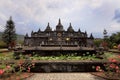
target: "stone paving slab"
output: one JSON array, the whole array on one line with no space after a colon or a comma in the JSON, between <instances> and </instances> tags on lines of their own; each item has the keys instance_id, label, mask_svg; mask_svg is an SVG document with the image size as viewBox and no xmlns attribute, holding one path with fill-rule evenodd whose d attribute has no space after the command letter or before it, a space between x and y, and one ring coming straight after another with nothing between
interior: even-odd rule
<instances>
[{"instance_id":1,"label":"stone paving slab","mask_svg":"<svg viewBox=\"0 0 120 80\"><path fill-rule=\"evenodd\" d=\"M35 73L34 75L27 79L25 80L105 80L105 79L95 76L89 73Z\"/></svg>"}]
</instances>

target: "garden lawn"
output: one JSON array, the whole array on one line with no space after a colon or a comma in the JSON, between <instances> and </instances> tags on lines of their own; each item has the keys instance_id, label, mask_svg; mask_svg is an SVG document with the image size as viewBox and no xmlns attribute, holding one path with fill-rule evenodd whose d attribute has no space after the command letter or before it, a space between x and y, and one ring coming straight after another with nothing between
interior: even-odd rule
<instances>
[{"instance_id":1,"label":"garden lawn","mask_svg":"<svg viewBox=\"0 0 120 80\"><path fill-rule=\"evenodd\" d=\"M13 56L14 52L12 51L10 52L4 52L0 53L0 60L13 60Z\"/></svg>"}]
</instances>

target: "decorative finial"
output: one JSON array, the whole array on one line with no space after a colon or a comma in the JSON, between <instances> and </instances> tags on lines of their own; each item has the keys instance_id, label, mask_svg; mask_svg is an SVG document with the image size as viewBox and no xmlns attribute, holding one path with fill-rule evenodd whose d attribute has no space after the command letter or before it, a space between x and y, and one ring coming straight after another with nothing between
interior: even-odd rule
<instances>
[{"instance_id":1,"label":"decorative finial","mask_svg":"<svg viewBox=\"0 0 120 80\"><path fill-rule=\"evenodd\" d=\"M85 33L86 34L87 34L86 30Z\"/></svg>"},{"instance_id":2,"label":"decorative finial","mask_svg":"<svg viewBox=\"0 0 120 80\"><path fill-rule=\"evenodd\" d=\"M31 33L32 35L33 33L33 29Z\"/></svg>"},{"instance_id":3,"label":"decorative finial","mask_svg":"<svg viewBox=\"0 0 120 80\"><path fill-rule=\"evenodd\" d=\"M49 23L48 21L48 25L49 27Z\"/></svg>"},{"instance_id":4,"label":"decorative finial","mask_svg":"<svg viewBox=\"0 0 120 80\"><path fill-rule=\"evenodd\" d=\"M70 23L70 28L71 26L71 21Z\"/></svg>"},{"instance_id":5,"label":"decorative finial","mask_svg":"<svg viewBox=\"0 0 120 80\"><path fill-rule=\"evenodd\" d=\"M12 16L10 16L10 20L12 20Z\"/></svg>"},{"instance_id":6,"label":"decorative finial","mask_svg":"<svg viewBox=\"0 0 120 80\"><path fill-rule=\"evenodd\" d=\"M81 32L80 28L79 27L78 32Z\"/></svg>"},{"instance_id":7,"label":"decorative finial","mask_svg":"<svg viewBox=\"0 0 120 80\"><path fill-rule=\"evenodd\" d=\"M28 33L27 32L25 37L28 37Z\"/></svg>"},{"instance_id":8,"label":"decorative finial","mask_svg":"<svg viewBox=\"0 0 120 80\"><path fill-rule=\"evenodd\" d=\"M93 39L94 38L91 32L90 38Z\"/></svg>"},{"instance_id":9,"label":"decorative finial","mask_svg":"<svg viewBox=\"0 0 120 80\"><path fill-rule=\"evenodd\" d=\"M45 30L46 31L52 31L51 27L50 26L48 21L48 24Z\"/></svg>"},{"instance_id":10,"label":"decorative finial","mask_svg":"<svg viewBox=\"0 0 120 80\"><path fill-rule=\"evenodd\" d=\"M85 34L87 38L87 32L85 30Z\"/></svg>"},{"instance_id":11,"label":"decorative finial","mask_svg":"<svg viewBox=\"0 0 120 80\"><path fill-rule=\"evenodd\" d=\"M39 28L38 32L41 32L41 29Z\"/></svg>"},{"instance_id":12,"label":"decorative finial","mask_svg":"<svg viewBox=\"0 0 120 80\"><path fill-rule=\"evenodd\" d=\"M59 24L61 24L61 21L59 17Z\"/></svg>"}]
</instances>

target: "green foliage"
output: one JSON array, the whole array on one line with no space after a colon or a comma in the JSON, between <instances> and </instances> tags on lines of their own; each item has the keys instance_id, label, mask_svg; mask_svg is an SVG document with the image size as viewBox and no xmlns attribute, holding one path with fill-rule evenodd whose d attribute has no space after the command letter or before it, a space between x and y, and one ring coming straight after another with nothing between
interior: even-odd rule
<instances>
[{"instance_id":1,"label":"green foliage","mask_svg":"<svg viewBox=\"0 0 120 80\"><path fill-rule=\"evenodd\" d=\"M15 61L15 63L9 63L9 60L12 60L14 58L6 59L8 57L14 57L12 55L14 54L12 53L7 54L9 55L5 55L5 53L1 53L0 56L0 63L1 61L0 66L0 80L13 80L11 77L12 76L14 75L12 74L16 75L14 78L14 80L18 80L22 80L20 74L22 74L23 71L30 72L31 68L33 68L35 64L31 62L31 60L24 58L25 57L21 55L19 60ZM19 79L15 78L18 77L19 77Z\"/></svg>"},{"instance_id":2,"label":"green foliage","mask_svg":"<svg viewBox=\"0 0 120 80\"><path fill-rule=\"evenodd\" d=\"M103 47L114 48L116 45L117 47L119 43L120 45L120 32L116 32L118 33L113 33L112 35L108 37L109 36L104 35L104 39L95 39L94 42L97 48L98 46L99 48L100 43L101 45L101 42ZM106 32L105 31L105 33L106 33ZM105 43L106 43L106 44L105 45Z\"/></svg>"},{"instance_id":3,"label":"green foliage","mask_svg":"<svg viewBox=\"0 0 120 80\"><path fill-rule=\"evenodd\" d=\"M17 34L17 38L16 43L19 44L23 45L24 41L24 35ZM7 44L3 41L2 36L3 32L0 32L0 48L7 48Z\"/></svg>"},{"instance_id":4,"label":"green foliage","mask_svg":"<svg viewBox=\"0 0 120 80\"><path fill-rule=\"evenodd\" d=\"M97 48L98 47L99 47L103 40L101 39L98 39L94 40L94 42Z\"/></svg>"},{"instance_id":5,"label":"green foliage","mask_svg":"<svg viewBox=\"0 0 120 80\"><path fill-rule=\"evenodd\" d=\"M13 23L11 16L10 18L7 22L5 27L7 28L5 29L2 36L3 40L7 45L7 46L14 47L16 39L17 39L16 35L14 21Z\"/></svg>"},{"instance_id":6,"label":"green foliage","mask_svg":"<svg viewBox=\"0 0 120 80\"><path fill-rule=\"evenodd\" d=\"M120 59L120 55L118 55L115 57L108 58L108 62L103 65L104 69L102 67L98 66L96 66L96 71L102 72L103 75L104 73L104 77L105 75L108 79L106 80L120 80L120 75L119 77L120 73L120 67L119 63ZM109 54L109 56L110 56L110 55Z\"/></svg>"},{"instance_id":7,"label":"green foliage","mask_svg":"<svg viewBox=\"0 0 120 80\"><path fill-rule=\"evenodd\" d=\"M5 60L13 60L13 52L7 52L3 53L0 53L0 61Z\"/></svg>"},{"instance_id":8,"label":"green foliage","mask_svg":"<svg viewBox=\"0 0 120 80\"><path fill-rule=\"evenodd\" d=\"M17 43L23 45L24 41L24 35L21 35L17 34Z\"/></svg>"},{"instance_id":9,"label":"green foliage","mask_svg":"<svg viewBox=\"0 0 120 80\"><path fill-rule=\"evenodd\" d=\"M86 56L80 56L68 55L54 56L45 56L47 57L39 56L36 55L29 58L32 60L99 60L98 57L97 59L95 55L94 55L90 56L92 55Z\"/></svg>"},{"instance_id":10,"label":"green foliage","mask_svg":"<svg viewBox=\"0 0 120 80\"><path fill-rule=\"evenodd\" d=\"M1 40L0 41L0 48L6 48L7 47L6 43Z\"/></svg>"},{"instance_id":11,"label":"green foliage","mask_svg":"<svg viewBox=\"0 0 120 80\"><path fill-rule=\"evenodd\" d=\"M116 32L118 33L114 33L108 38L107 42L109 43L109 47L112 48L115 46L118 46L116 45L120 44L120 32Z\"/></svg>"}]
</instances>

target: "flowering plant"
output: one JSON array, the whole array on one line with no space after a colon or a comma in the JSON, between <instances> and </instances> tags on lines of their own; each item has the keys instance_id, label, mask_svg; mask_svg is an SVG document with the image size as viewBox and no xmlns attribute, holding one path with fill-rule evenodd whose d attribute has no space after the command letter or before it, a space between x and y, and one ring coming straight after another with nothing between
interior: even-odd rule
<instances>
[{"instance_id":1,"label":"flowering plant","mask_svg":"<svg viewBox=\"0 0 120 80\"><path fill-rule=\"evenodd\" d=\"M5 60L2 60L2 63L0 65L0 80L2 79L3 80L8 80L9 77L9 80L12 80L10 79L12 74L17 75L15 76L19 76L19 79L21 78L20 74L24 71L25 72L30 72L31 68L34 67L35 64L30 61L32 60L26 59L25 60L22 56L20 59L21 60L18 60L13 63L11 63ZM15 77L14 80L16 80ZM18 80L18 77L16 77L17 78Z\"/></svg>"},{"instance_id":2,"label":"flowering plant","mask_svg":"<svg viewBox=\"0 0 120 80\"><path fill-rule=\"evenodd\" d=\"M14 71L14 67L13 69L14 65L12 64L10 64L5 61L2 61L1 65L0 63L0 78L3 78L8 77L9 74L13 71Z\"/></svg>"},{"instance_id":3,"label":"flowering plant","mask_svg":"<svg viewBox=\"0 0 120 80\"><path fill-rule=\"evenodd\" d=\"M118 58L110 58L108 62L103 65L104 69L102 67L98 66L96 66L96 71L102 72L107 78L114 79L120 79L120 75L119 77L120 73L120 65L119 60L120 62L120 56L116 57Z\"/></svg>"}]
</instances>

